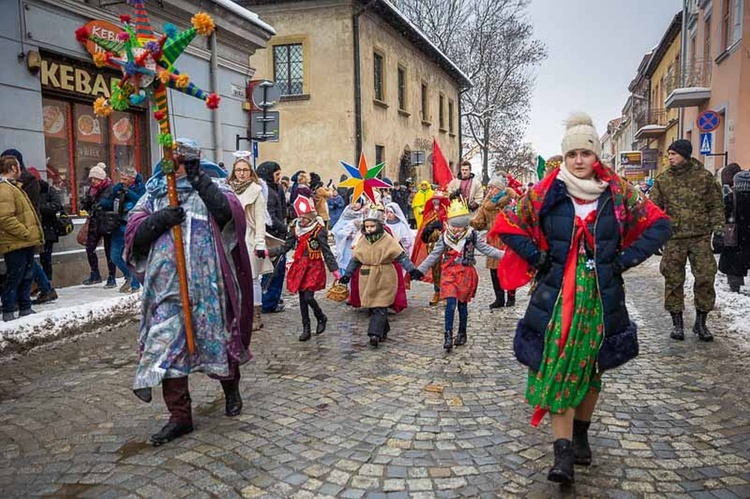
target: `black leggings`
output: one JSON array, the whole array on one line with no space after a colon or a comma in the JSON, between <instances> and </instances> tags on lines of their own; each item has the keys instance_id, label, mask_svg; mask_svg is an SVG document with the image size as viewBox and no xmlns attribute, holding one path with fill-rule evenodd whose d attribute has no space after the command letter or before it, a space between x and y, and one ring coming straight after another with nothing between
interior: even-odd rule
<instances>
[{"instance_id":1,"label":"black leggings","mask_svg":"<svg viewBox=\"0 0 750 499\"><path fill-rule=\"evenodd\" d=\"M303 326L309 326L310 324L309 308L312 308L316 319L320 320L323 315L322 311L314 296L314 291L299 291L299 302Z\"/></svg>"},{"instance_id":2,"label":"black leggings","mask_svg":"<svg viewBox=\"0 0 750 499\"><path fill-rule=\"evenodd\" d=\"M390 327L388 319L388 309L384 307L369 308L370 320L368 330L368 336L376 336L381 340L385 338L390 330Z\"/></svg>"},{"instance_id":3,"label":"black leggings","mask_svg":"<svg viewBox=\"0 0 750 499\"><path fill-rule=\"evenodd\" d=\"M502 287L499 281L499 278L497 274L497 269L489 269L496 301L497 302L504 306L505 302L505 291ZM514 290L507 291L509 298L516 295Z\"/></svg>"}]
</instances>

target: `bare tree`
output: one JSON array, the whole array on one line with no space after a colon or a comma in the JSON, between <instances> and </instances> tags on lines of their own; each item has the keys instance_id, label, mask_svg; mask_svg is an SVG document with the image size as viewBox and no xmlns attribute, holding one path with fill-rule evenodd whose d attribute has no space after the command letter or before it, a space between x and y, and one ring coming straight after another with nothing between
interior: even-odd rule
<instances>
[{"instance_id":1,"label":"bare tree","mask_svg":"<svg viewBox=\"0 0 750 499\"><path fill-rule=\"evenodd\" d=\"M533 29L528 20L526 10L530 0L399 0L398 5L446 55L455 61L473 82L473 87L462 95L462 130L479 145L482 155L482 174L484 183L489 180L490 159L506 163L508 168L515 161L528 120L528 110L534 83L533 69L546 57L546 50L541 42L533 38Z\"/></svg>"}]
</instances>

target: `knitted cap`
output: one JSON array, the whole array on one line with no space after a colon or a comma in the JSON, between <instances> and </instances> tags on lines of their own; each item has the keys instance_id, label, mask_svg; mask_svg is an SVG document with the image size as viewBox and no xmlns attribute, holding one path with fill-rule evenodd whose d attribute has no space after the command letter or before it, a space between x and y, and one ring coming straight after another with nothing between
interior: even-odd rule
<instances>
[{"instance_id":1,"label":"knitted cap","mask_svg":"<svg viewBox=\"0 0 750 499\"><path fill-rule=\"evenodd\" d=\"M103 180L107 178L107 174L105 169L106 165L103 163L99 163L90 169L89 173L88 178L92 178L96 179Z\"/></svg>"},{"instance_id":2,"label":"knitted cap","mask_svg":"<svg viewBox=\"0 0 750 499\"><path fill-rule=\"evenodd\" d=\"M597 132L589 115L584 113L575 113L570 116L566 122L566 132L562 142L562 151L564 156L571 151L580 149L594 152L597 157L601 157L602 146Z\"/></svg>"},{"instance_id":3,"label":"knitted cap","mask_svg":"<svg viewBox=\"0 0 750 499\"><path fill-rule=\"evenodd\" d=\"M673 151L683 157L684 159L689 160L692 156L692 143L685 139L680 139L673 141L668 148L668 151Z\"/></svg>"}]
</instances>

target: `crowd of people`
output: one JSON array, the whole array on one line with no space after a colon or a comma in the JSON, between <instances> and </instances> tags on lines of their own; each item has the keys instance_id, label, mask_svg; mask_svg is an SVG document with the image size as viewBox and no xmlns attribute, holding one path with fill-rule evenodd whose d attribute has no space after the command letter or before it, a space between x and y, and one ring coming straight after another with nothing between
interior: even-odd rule
<instances>
[{"instance_id":1,"label":"crowd of people","mask_svg":"<svg viewBox=\"0 0 750 499\"><path fill-rule=\"evenodd\" d=\"M367 308L369 345L377 349L390 334L389 308L397 313L407 307L410 282L418 280L433 284L432 306L444 305L443 349L448 352L467 343L469 306L479 287L476 252L484 254L494 296L490 309L515 306L516 289L531 283L527 309L515 331L514 354L528 369L526 398L533 409L533 426L550 414L555 459L547 478L565 484L574 483L574 466L593 462L588 432L602 386L602 373L622 365L638 354L637 328L627 312L623 273L663 250L664 306L673 318L672 339L683 340L685 264L689 259L695 279L696 336L703 341L713 340L706 318L714 307L716 268L727 275L731 291L739 292L750 265L750 173L733 163L722 170L720 183L693 157L690 142L678 139L669 148L670 167L654 181L647 195L601 162L601 143L589 116L578 113L568 121L560 156L550 158L544 179L523 189L502 175L493 176L485 187L472 173L469 162L461 163L458 177L443 187L409 181L358 199L315 173L300 169L287 178L278 162L266 161L254 168L250 154L239 150L229 171L200 157L199 145L188 139L178 139L176 153L178 207L171 205L161 162L146 183L133 168L119 167L119 182L114 183L103 163L92 167L82 205L87 213L86 251L91 269L85 285L102 283L96 249L103 239L108 271L105 287L114 287L117 268L126 279L122 292L142 291L139 354L133 393L147 403L159 384L171 419L150 441L159 446L194 430L187 375L201 371L221 382L228 416L241 414L240 365L250 359L250 334L264 327L262 315L284 312L283 287L299 298L300 342L326 332L328 319L314 294L326 288L327 273L348 290L347 306ZM0 159L0 244L7 270L2 299L3 321L31 314L31 282L39 275L40 299L54 300L50 254L59 234L60 197L28 167L17 150L7 150ZM172 228L182 226L194 343L188 342ZM40 247L40 265L33 258Z\"/></svg>"}]
</instances>

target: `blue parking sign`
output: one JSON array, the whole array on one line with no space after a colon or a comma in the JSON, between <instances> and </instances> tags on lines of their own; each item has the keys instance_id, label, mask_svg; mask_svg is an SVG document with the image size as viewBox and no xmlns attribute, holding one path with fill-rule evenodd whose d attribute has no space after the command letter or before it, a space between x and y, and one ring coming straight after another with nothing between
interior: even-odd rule
<instances>
[{"instance_id":1,"label":"blue parking sign","mask_svg":"<svg viewBox=\"0 0 750 499\"><path fill-rule=\"evenodd\" d=\"M700 133L700 153L703 155L711 154L712 150L712 133Z\"/></svg>"}]
</instances>

